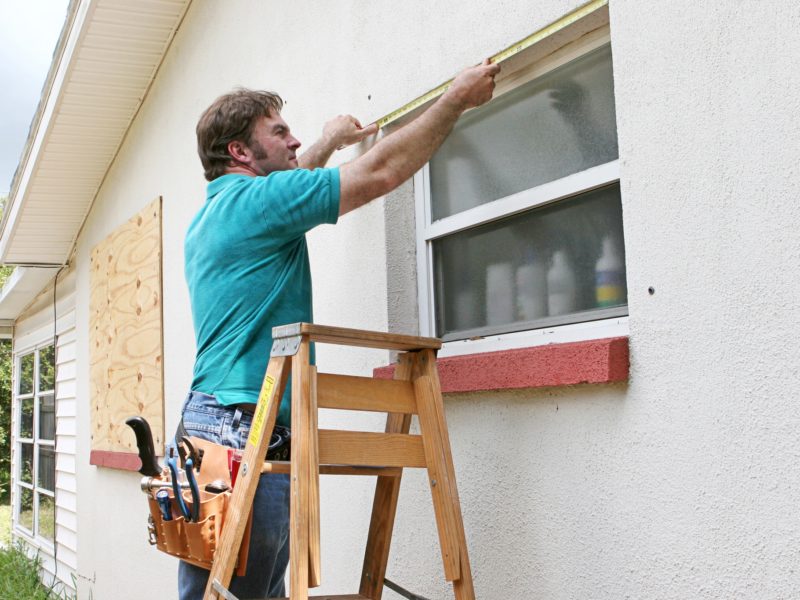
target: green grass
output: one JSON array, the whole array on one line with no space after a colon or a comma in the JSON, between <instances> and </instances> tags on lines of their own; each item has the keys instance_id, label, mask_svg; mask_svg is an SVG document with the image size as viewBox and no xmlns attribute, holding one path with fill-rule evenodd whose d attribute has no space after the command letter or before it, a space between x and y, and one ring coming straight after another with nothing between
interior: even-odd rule
<instances>
[{"instance_id":1,"label":"green grass","mask_svg":"<svg viewBox=\"0 0 800 600\"><path fill-rule=\"evenodd\" d=\"M0 505L0 548L6 548L11 542L11 505Z\"/></svg>"},{"instance_id":2,"label":"green grass","mask_svg":"<svg viewBox=\"0 0 800 600\"><path fill-rule=\"evenodd\" d=\"M75 597L65 592L58 592L52 588L48 588L42 584L39 578L40 562L39 558L30 558L25 552L21 544L11 545L11 505L0 505L0 599L49 600L68 600Z\"/></svg>"},{"instance_id":3,"label":"green grass","mask_svg":"<svg viewBox=\"0 0 800 600\"><path fill-rule=\"evenodd\" d=\"M26 555L21 546L10 546L0 550L0 598L35 600L53 600L65 597L43 586L39 579L39 573L40 561L38 557L32 559Z\"/></svg>"}]
</instances>

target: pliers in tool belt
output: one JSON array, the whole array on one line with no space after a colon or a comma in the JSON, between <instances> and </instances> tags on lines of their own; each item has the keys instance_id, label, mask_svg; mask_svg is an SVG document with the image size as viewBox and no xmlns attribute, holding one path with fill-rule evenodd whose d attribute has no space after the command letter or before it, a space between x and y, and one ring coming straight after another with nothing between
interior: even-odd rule
<instances>
[{"instance_id":1,"label":"pliers in tool belt","mask_svg":"<svg viewBox=\"0 0 800 600\"><path fill-rule=\"evenodd\" d=\"M185 471L192 497L192 510L191 519L194 523L199 521L200 507L200 494L196 478L194 472L194 463L192 458L187 458L185 464Z\"/></svg>"},{"instance_id":2,"label":"pliers in tool belt","mask_svg":"<svg viewBox=\"0 0 800 600\"><path fill-rule=\"evenodd\" d=\"M180 440L177 445L178 451L181 461L181 465L186 468L186 458L191 458L198 472L200 471L202 459L204 453L203 449L196 450L190 439L186 436L181 436Z\"/></svg>"},{"instance_id":3,"label":"pliers in tool belt","mask_svg":"<svg viewBox=\"0 0 800 600\"><path fill-rule=\"evenodd\" d=\"M186 521L191 521L191 514L183 499L181 492L181 488L179 478L179 470L174 457L170 457L166 460L171 476L171 481L174 497L181 513Z\"/></svg>"}]
</instances>

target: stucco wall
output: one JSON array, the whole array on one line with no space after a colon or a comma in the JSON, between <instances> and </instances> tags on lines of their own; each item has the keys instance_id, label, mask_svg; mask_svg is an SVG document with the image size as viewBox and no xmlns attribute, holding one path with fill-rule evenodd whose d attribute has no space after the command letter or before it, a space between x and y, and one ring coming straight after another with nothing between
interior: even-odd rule
<instances>
[{"instance_id":1,"label":"stucco wall","mask_svg":"<svg viewBox=\"0 0 800 600\"><path fill-rule=\"evenodd\" d=\"M788 598L800 595L795 566L800 499L795 398L799 353L796 346L798 281L798 102L799 8L782 3L661 3L612 0L611 15L629 291L632 365L630 384L449 397L447 409L478 598ZM115 227L159 194L164 197L164 281L167 426L172 431L191 375L193 345L187 296L182 274L182 234L204 197L204 183L194 148L193 128L200 111L217 95L236 85L277 89L287 101L284 116L300 139L310 143L329 116L348 111L369 122L473 63L554 20L581 3L571 0L479 2L225 2L196 1L191 7L155 83L102 188L77 247L77 268L78 397L88 399L88 251ZM401 256L408 256L410 242L392 227L407 215L378 201L311 235L317 322L381 329L413 325L416 297ZM81 590L98 600L140 598L145 588L173 598L175 562L145 544L145 510L136 475L92 467L78 460ZM366 482L323 480L323 593L355 591L370 499ZM405 478L389 576L426 597L445 598L429 496L422 476ZM320 370L367 373L388 358L381 352L333 352L320 347ZM89 457L89 414L80 414L78 456ZM408 186L386 201L412 202Z\"/></svg>"}]
</instances>

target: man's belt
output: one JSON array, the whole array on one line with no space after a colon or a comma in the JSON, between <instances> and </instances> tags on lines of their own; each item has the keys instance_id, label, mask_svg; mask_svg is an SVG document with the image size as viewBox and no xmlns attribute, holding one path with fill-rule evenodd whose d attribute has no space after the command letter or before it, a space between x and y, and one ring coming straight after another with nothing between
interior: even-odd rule
<instances>
[{"instance_id":1,"label":"man's belt","mask_svg":"<svg viewBox=\"0 0 800 600\"><path fill-rule=\"evenodd\" d=\"M267 451L266 460L273 461L289 461L291 454L291 429L275 424ZM256 404L252 403L244 403L226 407L234 409L234 427L237 427L243 413L253 414L255 410ZM183 426L183 419L181 418L178 424L175 440L179 440L185 436L190 436Z\"/></svg>"},{"instance_id":2,"label":"man's belt","mask_svg":"<svg viewBox=\"0 0 800 600\"><path fill-rule=\"evenodd\" d=\"M273 461L289 461L291 453L291 429L275 424L267 451L266 460ZM257 405L253 403L241 403L227 407L235 409L232 424L234 428L238 427L243 414L253 414Z\"/></svg>"}]
</instances>

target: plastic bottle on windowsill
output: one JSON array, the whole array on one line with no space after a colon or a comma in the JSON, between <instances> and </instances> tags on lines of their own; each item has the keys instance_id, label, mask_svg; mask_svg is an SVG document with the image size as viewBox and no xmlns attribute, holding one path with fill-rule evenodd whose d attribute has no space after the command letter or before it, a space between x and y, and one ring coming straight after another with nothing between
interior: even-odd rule
<instances>
[{"instance_id":1,"label":"plastic bottle on windowsill","mask_svg":"<svg viewBox=\"0 0 800 600\"><path fill-rule=\"evenodd\" d=\"M557 316L576 311L577 295L577 287L575 274L567 254L564 250L558 250L553 253L552 263L547 273L548 311L549 316Z\"/></svg>"},{"instance_id":2,"label":"plastic bottle on windowsill","mask_svg":"<svg viewBox=\"0 0 800 600\"><path fill-rule=\"evenodd\" d=\"M486 307L487 325L504 325L514 321L514 272L510 262L488 264L486 275Z\"/></svg>"},{"instance_id":3,"label":"plastic bottle on windowsill","mask_svg":"<svg viewBox=\"0 0 800 600\"><path fill-rule=\"evenodd\" d=\"M547 297L547 272L544 264L539 255L530 249L526 254L524 263L516 269L517 305L518 319L524 321L532 320L547 316L548 312Z\"/></svg>"},{"instance_id":4,"label":"plastic bottle on windowsill","mask_svg":"<svg viewBox=\"0 0 800 600\"><path fill-rule=\"evenodd\" d=\"M615 306L624 302L625 287L624 282L624 267L622 258L617 245L611 235L603 237L601 256L597 261L595 270L596 292L596 307L603 307Z\"/></svg>"}]
</instances>

